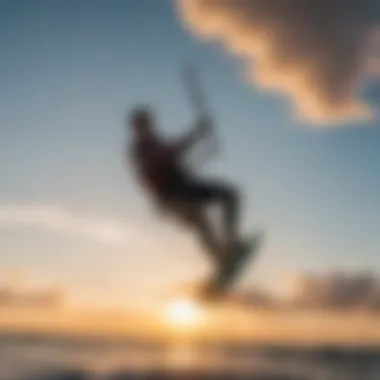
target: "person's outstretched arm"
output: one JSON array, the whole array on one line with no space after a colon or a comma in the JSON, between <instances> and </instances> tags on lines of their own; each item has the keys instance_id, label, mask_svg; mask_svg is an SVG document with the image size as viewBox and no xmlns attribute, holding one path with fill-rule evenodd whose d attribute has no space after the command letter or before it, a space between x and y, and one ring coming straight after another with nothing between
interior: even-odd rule
<instances>
[{"instance_id":1,"label":"person's outstretched arm","mask_svg":"<svg viewBox=\"0 0 380 380\"><path fill-rule=\"evenodd\" d=\"M177 154L181 155L185 153L189 150L204 138L210 135L212 131L211 128L212 127L210 118L204 116L199 118L190 132L189 132L175 143L175 149Z\"/></svg>"}]
</instances>

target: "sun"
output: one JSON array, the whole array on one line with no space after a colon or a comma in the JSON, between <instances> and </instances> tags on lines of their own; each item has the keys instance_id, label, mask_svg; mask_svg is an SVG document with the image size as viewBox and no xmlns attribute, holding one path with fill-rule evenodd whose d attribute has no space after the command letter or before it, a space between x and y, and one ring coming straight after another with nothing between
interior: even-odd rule
<instances>
[{"instance_id":1,"label":"sun","mask_svg":"<svg viewBox=\"0 0 380 380\"><path fill-rule=\"evenodd\" d=\"M188 327L196 326L201 320L202 314L201 308L194 302L189 299L184 298L173 301L169 304L167 308L166 313L168 319L171 323L179 326Z\"/></svg>"}]
</instances>

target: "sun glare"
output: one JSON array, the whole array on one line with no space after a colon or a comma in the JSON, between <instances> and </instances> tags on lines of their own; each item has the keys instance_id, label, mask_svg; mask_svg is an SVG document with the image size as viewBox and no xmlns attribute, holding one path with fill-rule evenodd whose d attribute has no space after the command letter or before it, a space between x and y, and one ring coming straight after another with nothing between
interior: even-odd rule
<instances>
[{"instance_id":1,"label":"sun glare","mask_svg":"<svg viewBox=\"0 0 380 380\"><path fill-rule=\"evenodd\" d=\"M191 327L196 325L200 322L202 313L200 307L194 302L188 299L181 299L174 301L168 305L167 312L167 316L170 322L176 325Z\"/></svg>"}]
</instances>

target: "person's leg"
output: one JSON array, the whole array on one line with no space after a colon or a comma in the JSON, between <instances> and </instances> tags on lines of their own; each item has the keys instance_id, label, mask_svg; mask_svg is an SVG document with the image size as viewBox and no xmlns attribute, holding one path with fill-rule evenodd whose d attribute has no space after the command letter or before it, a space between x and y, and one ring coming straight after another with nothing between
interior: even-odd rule
<instances>
[{"instance_id":1,"label":"person's leg","mask_svg":"<svg viewBox=\"0 0 380 380\"><path fill-rule=\"evenodd\" d=\"M238 225L240 213L240 196L238 190L231 185L224 181L202 180L193 181L187 183L185 196L194 204L199 204L201 208L206 204L216 202L221 203L223 210L223 229L222 233L225 240L225 252L227 253L232 252L240 240L239 237L239 225Z\"/></svg>"},{"instance_id":2,"label":"person's leg","mask_svg":"<svg viewBox=\"0 0 380 380\"><path fill-rule=\"evenodd\" d=\"M211 224L204 212L203 207L183 200L176 199L171 201L168 205L170 212L175 218L178 221L189 229L195 232L200 241L200 242L215 264L219 267L223 265L223 248L219 241Z\"/></svg>"}]
</instances>

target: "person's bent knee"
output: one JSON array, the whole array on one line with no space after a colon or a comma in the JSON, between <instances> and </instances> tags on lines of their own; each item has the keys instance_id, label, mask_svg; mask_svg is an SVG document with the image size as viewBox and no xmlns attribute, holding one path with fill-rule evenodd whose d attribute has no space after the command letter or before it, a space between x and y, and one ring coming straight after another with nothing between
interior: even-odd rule
<instances>
[{"instance_id":1,"label":"person's bent knee","mask_svg":"<svg viewBox=\"0 0 380 380\"><path fill-rule=\"evenodd\" d=\"M182 223L183 224L188 226L189 227L195 227L198 225L200 217L200 212L199 208L193 205L180 205L176 208L175 213L177 217Z\"/></svg>"},{"instance_id":2,"label":"person's bent knee","mask_svg":"<svg viewBox=\"0 0 380 380\"><path fill-rule=\"evenodd\" d=\"M233 185L226 185L223 192L223 198L227 201L232 203L236 203L239 201L240 197L240 193L237 187Z\"/></svg>"}]
</instances>

